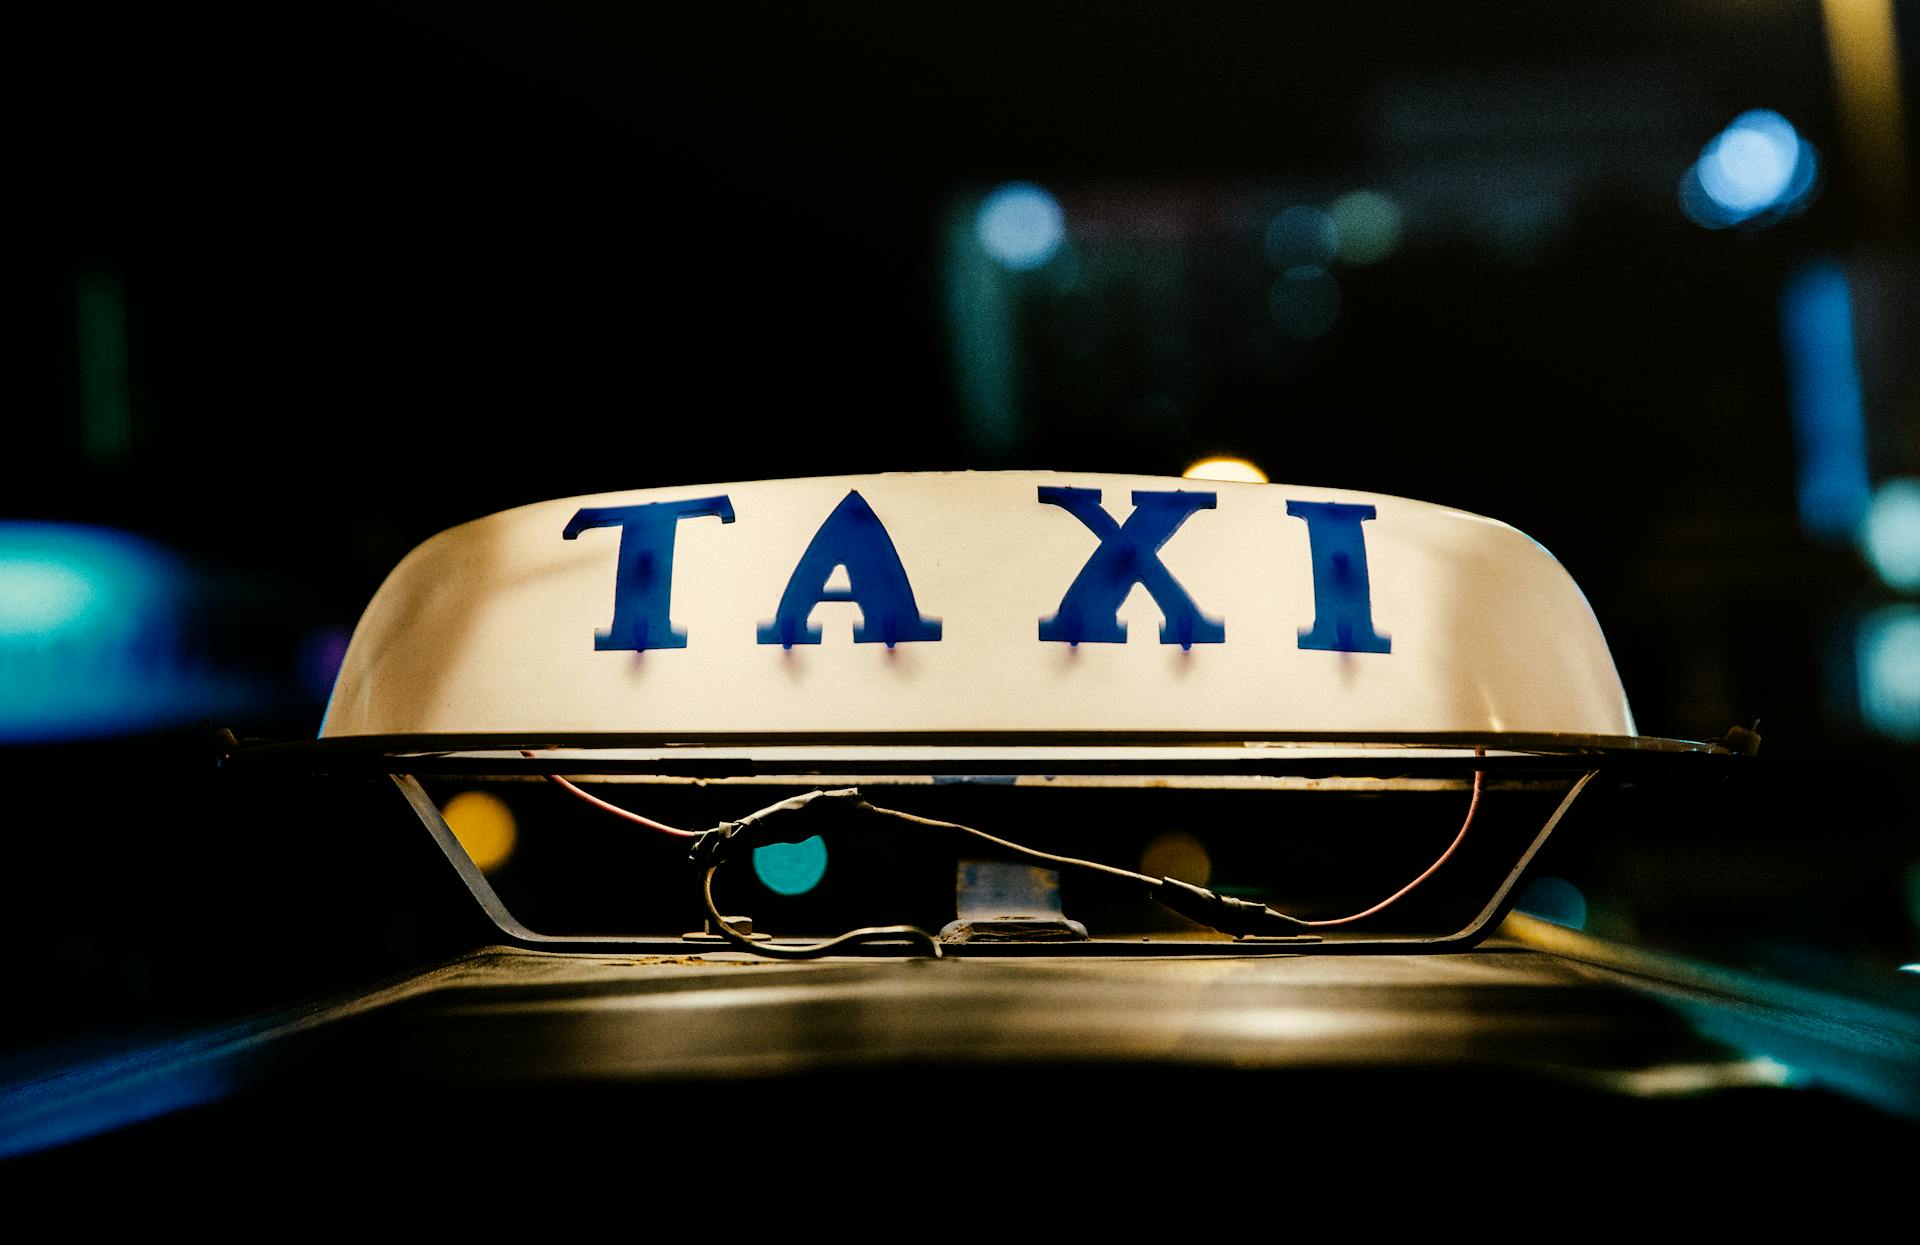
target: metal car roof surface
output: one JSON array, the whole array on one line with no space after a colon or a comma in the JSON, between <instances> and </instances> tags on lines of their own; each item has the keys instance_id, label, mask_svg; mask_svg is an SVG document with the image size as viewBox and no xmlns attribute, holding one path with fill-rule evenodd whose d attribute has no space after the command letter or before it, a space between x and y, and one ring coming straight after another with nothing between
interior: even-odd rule
<instances>
[{"instance_id":1,"label":"metal car roof surface","mask_svg":"<svg viewBox=\"0 0 1920 1245\"><path fill-rule=\"evenodd\" d=\"M1101 1118L1106 1125L1072 1143L1087 1150L1158 1138L1184 1115L1335 1148L1378 1133L1437 1162L1461 1161L1475 1152L1459 1140L1491 1120L1564 1129L1556 1156L1615 1144L1614 1125L1657 1119L1661 1127L1635 1142L1648 1155L1693 1154L1693 1165L1748 1158L1789 1136L1822 1138L1829 1160L1872 1163L1883 1138L1912 1141L1898 1114L1920 1112L1920 1026L1894 1012L1701 971L1516 917L1486 950L1445 956L859 961L770 964L736 956L636 957L487 949L369 992L64 1070L14 1087L0 1101L0 1147L50 1163L131 1160L180 1144L247 1162L249 1150L408 1155L425 1170L452 1161L474 1130L601 1146L616 1119L655 1137L697 1124L736 1130L744 1143L807 1147L878 1136L908 1120L963 1139Z\"/></svg>"}]
</instances>

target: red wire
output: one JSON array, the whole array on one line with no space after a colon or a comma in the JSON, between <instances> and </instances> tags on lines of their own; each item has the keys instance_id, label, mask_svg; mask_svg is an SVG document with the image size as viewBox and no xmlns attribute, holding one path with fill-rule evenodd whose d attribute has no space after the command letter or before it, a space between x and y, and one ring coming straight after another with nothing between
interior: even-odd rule
<instances>
[{"instance_id":1,"label":"red wire","mask_svg":"<svg viewBox=\"0 0 1920 1245\"><path fill-rule=\"evenodd\" d=\"M610 803L585 791L565 778L552 774L546 774L547 779L587 803L621 818L650 829L671 835L688 838L697 837L696 832L673 827ZM523 751L522 755L530 759L535 758L532 752Z\"/></svg>"},{"instance_id":2,"label":"red wire","mask_svg":"<svg viewBox=\"0 0 1920 1245\"><path fill-rule=\"evenodd\" d=\"M1464 820L1456 836L1445 852L1424 871L1400 890L1379 903L1361 912L1340 918L1305 921L1305 925L1317 927L1341 925L1361 920L1379 913L1415 889L1442 866L1454 853L1464 839L1473 821L1480 802L1484 773L1476 770L1474 777L1471 800Z\"/></svg>"}]
</instances>

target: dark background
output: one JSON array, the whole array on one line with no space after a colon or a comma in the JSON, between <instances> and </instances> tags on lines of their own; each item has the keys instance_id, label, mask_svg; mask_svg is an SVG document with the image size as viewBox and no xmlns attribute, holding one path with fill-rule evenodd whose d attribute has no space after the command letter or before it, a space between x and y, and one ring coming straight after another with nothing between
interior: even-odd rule
<instances>
[{"instance_id":1,"label":"dark background","mask_svg":"<svg viewBox=\"0 0 1920 1245\"><path fill-rule=\"evenodd\" d=\"M156 716L4 745L14 1046L169 1025L360 980L451 944L383 829L350 818L334 839L237 805L214 781L205 720L251 735L312 735L345 634L386 572L415 543L451 524L535 499L651 485L886 469L1032 467L1174 474L1205 453L1244 454L1278 480L1405 494L1505 519L1553 549L1590 595L1646 734L1708 739L1760 718L1767 744L1753 773L1672 815L1599 827L1555 865L1589 892L1597 929L1878 991L1906 988L1894 968L1920 954L1914 747L1862 719L1857 655L1863 619L1900 601L1847 542L1807 532L1795 507L1796 452L1780 323L1782 287L1810 261L1849 273L1874 481L1920 471L1912 170L1860 157L1839 99L1820 5L1796 0L1666 0L1582 5L961 5L807 13L410 3L169 11L78 4L16 38L8 229L0 253L11 357L1 392L0 517L101 525L137 533L180 557L160 664L189 671ZM1267 219L1362 187L1392 194L1405 213L1401 245L1380 264L1339 268L1341 314L1324 337L1293 340L1268 317ZM1703 230L1682 212L1675 188L1708 139L1753 107L1784 113L1821 155L1822 175L1804 212L1762 227ZM1066 248L1034 273L991 272L968 246L981 197L1013 179L1045 185L1065 210ZM986 410L974 396L984 315L1003 342L1004 402ZM1910 86L1920 15L1896 4L1901 66ZM967 271L993 291L985 304L954 294Z\"/></svg>"}]
</instances>

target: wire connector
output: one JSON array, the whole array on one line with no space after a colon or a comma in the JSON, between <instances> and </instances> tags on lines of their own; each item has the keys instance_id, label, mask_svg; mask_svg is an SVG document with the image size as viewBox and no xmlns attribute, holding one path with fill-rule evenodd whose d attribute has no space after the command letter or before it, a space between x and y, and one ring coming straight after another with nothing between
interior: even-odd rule
<instances>
[{"instance_id":1,"label":"wire connector","mask_svg":"<svg viewBox=\"0 0 1920 1245\"><path fill-rule=\"evenodd\" d=\"M1306 928L1309 923L1255 902L1222 895L1199 886L1169 877L1163 877L1151 890L1151 897L1164 906L1194 921L1238 938L1256 934L1291 933Z\"/></svg>"}]
</instances>

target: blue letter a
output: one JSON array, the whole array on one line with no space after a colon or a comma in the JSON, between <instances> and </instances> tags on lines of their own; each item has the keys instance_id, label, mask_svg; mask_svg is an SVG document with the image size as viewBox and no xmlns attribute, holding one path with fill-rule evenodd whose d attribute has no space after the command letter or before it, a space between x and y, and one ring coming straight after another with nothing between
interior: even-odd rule
<instances>
[{"instance_id":1,"label":"blue letter a","mask_svg":"<svg viewBox=\"0 0 1920 1245\"><path fill-rule=\"evenodd\" d=\"M1125 643L1127 630L1117 613L1136 582L1146 588L1163 615L1160 640L1187 648L1196 643L1222 643L1225 637L1224 622L1203 615L1189 594L1159 559L1158 551L1193 512L1216 506L1215 492L1132 492L1133 511L1122 526L1100 506L1101 490L1069 487L1039 486L1038 501L1067 510L1098 537L1101 542L1068 589L1054 615L1040 620L1038 638L1044 641Z\"/></svg>"},{"instance_id":2,"label":"blue letter a","mask_svg":"<svg viewBox=\"0 0 1920 1245\"><path fill-rule=\"evenodd\" d=\"M670 596L675 538L680 519L713 515L730 524L735 516L726 495L691 500L578 510L566 526L562 538L574 540L581 531L611 526L620 528L613 620L609 631L595 635L595 650L635 650L686 648L686 632L670 620Z\"/></svg>"},{"instance_id":3,"label":"blue letter a","mask_svg":"<svg viewBox=\"0 0 1920 1245\"><path fill-rule=\"evenodd\" d=\"M941 639L941 621L920 615L908 578L889 535L874 511L857 491L850 491L821 525L789 578L774 619L758 626L759 643L786 646L821 643L822 630L808 621L819 602L852 602L861 606L862 620L852 633L856 643L884 642L890 648L898 643ZM835 570L843 566L847 572L848 588L829 590L826 585Z\"/></svg>"}]
</instances>

